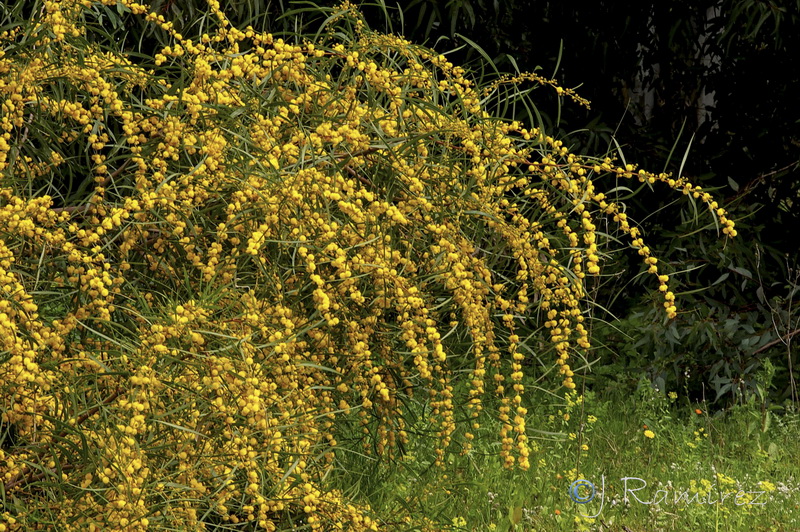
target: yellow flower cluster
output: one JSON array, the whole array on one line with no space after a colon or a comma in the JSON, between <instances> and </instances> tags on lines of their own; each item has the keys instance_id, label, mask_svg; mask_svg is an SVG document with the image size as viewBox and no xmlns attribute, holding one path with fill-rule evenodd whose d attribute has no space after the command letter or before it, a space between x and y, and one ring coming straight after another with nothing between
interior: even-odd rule
<instances>
[{"instance_id":1,"label":"yellow flower cluster","mask_svg":"<svg viewBox=\"0 0 800 532\"><path fill-rule=\"evenodd\" d=\"M216 1L209 1L214 30L193 39L177 33L170 22L132 0L118 2L172 37L148 61L106 51L87 38L98 1L48 1L37 23L0 34L0 287L0 422L16 431L15 447L0 451L0 478L7 496L26 500L28 514L2 517L12 529L37 529L25 516L43 510L68 528L143 530L155 526L199 530L213 523L251 523L269 531L293 522L314 530L378 528L368 512L322 484L342 439L359 426L365 450L390 457L408 438L407 409L421 404L436 437L440 463L457 433L459 405L469 412L463 435L468 445L490 404L501 421L501 453L506 466L529 467L525 396L526 321L540 311L565 388L575 389L569 357L590 345L583 307L585 276L601 272L596 217L611 216L658 279L668 316L677 312L667 278L620 206L598 192L595 182L605 174L662 183L707 202L731 237L737 232L710 195L684 181L578 156L538 130L492 119L481 106L481 90L443 56L394 36L371 32L351 4L342 3L319 42L290 43L250 28L231 28ZM3 47L24 33L37 42L23 54L4 54ZM333 26L352 22L352 39L343 42ZM75 192L64 179L75 174L85 179ZM59 490L41 488L56 479ZM31 139L50 139L45 149Z\"/></svg>"}]
</instances>

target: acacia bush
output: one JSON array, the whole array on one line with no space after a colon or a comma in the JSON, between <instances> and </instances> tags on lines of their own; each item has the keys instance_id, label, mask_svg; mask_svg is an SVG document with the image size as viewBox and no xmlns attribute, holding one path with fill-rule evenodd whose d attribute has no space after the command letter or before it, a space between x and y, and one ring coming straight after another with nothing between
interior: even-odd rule
<instances>
[{"instance_id":1,"label":"acacia bush","mask_svg":"<svg viewBox=\"0 0 800 532\"><path fill-rule=\"evenodd\" d=\"M369 509L324 486L338 450L353 444L381 458L391 457L408 438L406 416L424 404L440 462L456 439L466 451L488 415L501 420L500 452L506 466L528 468L530 452L523 402L528 337L547 335L560 381L550 385L575 389L572 359L590 346L586 278L599 274L604 249L625 237L653 276L668 318L677 312L669 281L623 209L603 193L619 179L634 179L694 197L707 204L726 235L735 237L734 225L708 193L680 178L651 173L607 158L580 158L543 131L489 116L485 106L521 83L549 84L559 95L586 104L573 92L530 73L479 87L443 56L393 35L372 32L349 2L330 11L318 33L287 42L253 28L233 28L214 0L202 34L184 37L161 16L130 0L37 3L32 21L14 20L1 35L0 274L2 278L0 376L0 530L164 528L377 529ZM172 45L126 55L103 27L111 8L143 18L171 36ZM601 218L614 230L598 231Z\"/></svg>"}]
</instances>

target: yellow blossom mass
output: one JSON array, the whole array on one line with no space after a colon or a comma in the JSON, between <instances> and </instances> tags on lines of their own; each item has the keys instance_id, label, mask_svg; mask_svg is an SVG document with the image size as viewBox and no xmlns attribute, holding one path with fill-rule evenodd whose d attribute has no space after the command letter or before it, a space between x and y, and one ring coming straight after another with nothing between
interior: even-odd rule
<instances>
[{"instance_id":1,"label":"yellow blossom mass","mask_svg":"<svg viewBox=\"0 0 800 532\"><path fill-rule=\"evenodd\" d=\"M410 399L424 405L441 464L463 425L462 448L467 449L487 414L500 419L499 450L504 466L528 468L530 452L524 398L532 332L542 325L560 386L576 388L571 358L590 348L586 311L587 277L601 274L604 239L598 232L599 219L607 218L640 254L645 270L654 276L668 317L678 313L669 278L622 207L603 194L603 177L635 179L690 194L707 204L728 237L736 236L734 225L706 192L686 181L601 159L579 157L541 130L490 117L483 102L507 84L540 83L588 106L575 92L535 75L520 75L480 87L445 57L399 37L371 31L351 3L340 4L318 36L292 43L252 28L233 28L215 0L210 0L207 34L182 36L164 16L133 0L48 0L35 19L0 33L0 343L0 423L14 429L16 444L0 452L0 475L4 496L46 511L70 528L144 530L153 527L198 530L215 523L250 524L266 531L299 523L311 530L377 530L367 508L350 503L343 493L322 487L346 428L359 427L361 452L392 458L409 438L406 414ZM102 15L110 6L133 15L169 37L169 43L147 54L128 54L103 40ZM36 529L24 512L6 521L21 530Z\"/></svg>"}]
</instances>

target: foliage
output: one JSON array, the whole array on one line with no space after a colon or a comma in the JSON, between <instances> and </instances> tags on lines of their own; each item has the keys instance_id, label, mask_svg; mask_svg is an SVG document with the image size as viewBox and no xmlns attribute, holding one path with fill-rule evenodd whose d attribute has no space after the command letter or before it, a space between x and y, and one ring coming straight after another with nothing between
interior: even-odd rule
<instances>
[{"instance_id":1,"label":"foliage","mask_svg":"<svg viewBox=\"0 0 800 532\"><path fill-rule=\"evenodd\" d=\"M406 455L390 463L378 463L353 454L342 457L334 478L337 484L370 501L373 507L390 520L410 508L417 514L435 516L441 531L572 531L645 530L657 532L692 530L742 530L791 532L800 524L797 501L800 494L800 472L796 459L800 419L796 413L772 416L766 424L759 404L752 400L723 414L709 415L707 403L693 403L673 390L655 391L647 378L632 390L611 390L603 394L586 393L584 401L571 394L557 398L535 391L529 400L540 405L531 415L531 437L540 448L530 456L537 466L526 472L502 469L491 441L483 440L467 455L451 456L442 470L430 467L434 455L422 444L410 446ZM571 483L582 478L596 485L595 499L585 504L578 504L570 498ZM412 530L399 524L394 530Z\"/></svg>"},{"instance_id":2,"label":"foliage","mask_svg":"<svg viewBox=\"0 0 800 532\"><path fill-rule=\"evenodd\" d=\"M436 439L433 464L442 465L454 441L466 452L484 422L496 429L497 458L504 467L529 468L530 447L524 406L526 359L538 359L569 390L576 388L572 361L590 347L585 313L587 288L607 248L624 238L657 281L659 299L669 318L678 312L668 277L619 203L605 197L603 179L624 179L677 190L706 204L727 237L737 235L733 224L709 193L687 181L604 158L578 157L542 130L491 116L484 107L510 83L555 84L533 73L479 87L443 56L398 37L372 32L351 3L330 9L319 32L285 41L251 27L235 28L212 0L202 20L182 34L165 17L132 0L34 2L29 22L12 10L0 51L2 106L0 149L0 273L3 289L0 310L1 497L3 529L169 528L376 529L370 512L324 484L338 452L359 452L388 460L410 444L409 427L421 415L426 434ZM115 37L106 24L136 16L171 40L150 50L142 40ZM532 341L543 335L553 347L546 363ZM583 101L571 91L555 87L556 95Z\"/></svg>"},{"instance_id":3,"label":"foliage","mask_svg":"<svg viewBox=\"0 0 800 532\"><path fill-rule=\"evenodd\" d=\"M676 217L673 198L651 194L632 194L624 200L649 215L640 222L658 256L670 257L674 271L693 270L676 278L676 291L685 292L687 312L667 328L660 313L634 289L638 270L625 258L605 271L613 271L616 282L607 282L597 295L601 301L615 301L605 308L623 321L612 325L628 334L606 334L602 327L597 331L611 343L596 360L595 369L614 376L627 366L626 380L636 382L643 368L655 379L682 382L689 371L693 393L701 394L703 385L714 395L724 388L726 402L737 400L733 391L753 391L753 376L766 358L778 367L773 401L797 397L791 339L800 324L796 306L789 305L793 283L789 270L798 270L794 228L798 226L800 121L800 108L793 92L800 66L800 4L796 1L648 2L633 4L599 1L575 10L572 4L529 1L489 2L468 0L446 3L421 0L407 4L392 19L409 34L463 46L451 56L463 61L482 56L495 58L495 67L510 70L554 69L563 83L580 84L580 93L595 102L591 114L545 94L537 96L536 121L523 106L499 105L493 112L543 125L577 153L621 152L648 167L660 167L691 178L727 197L723 204L741 224L747 238L725 244L724 252L712 243L716 236L699 237L690 223L672 232ZM616 362L615 352L630 351L633 342L639 355ZM749 283L731 268L743 268L754 276ZM684 206L679 218L693 221L696 214ZM764 245L760 264L751 242ZM762 339L773 347L756 353ZM678 340L667 340L665 334L678 333Z\"/></svg>"},{"instance_id":4,"label":"foliage","mask_svg":"<svg viewBox=\"0 0 800 532\"><path fill-rule=\"evenodd\" d=\"M768 243L755 243L737 239L722 243L715 238L715 226L697 223L690 209L682 209L681 216L684 221L676 230L655 226L661 241L654 245L657 254L671 257L670 265L677 274L672 277L675 291L684 304L676 319L666 322L649 299L638 296L640 279L629 280L622 269L628 265L623 260L607 269L605 282L598 292L620 318L606 322L597 321L592 338L599 349L594 356L603 363L595 365L598 386L633 387L642 373L648 375L659 389L670 387L686 390L695 399L707 398L718 407L728 407L751 396L779 405L797 404L797 364L796 337L800 328L800 310L797 305L798 277L796 257L783 253ZM751 215L739 220L737 227L745 234L760 234L766 229L753 224L752 212L759 206L731 204L733 212ZM760 388L758 376L765 365L776 368L770 389ZM604 299L603 294L614 295L614 300Z\"/></svg>"}]
</instances>

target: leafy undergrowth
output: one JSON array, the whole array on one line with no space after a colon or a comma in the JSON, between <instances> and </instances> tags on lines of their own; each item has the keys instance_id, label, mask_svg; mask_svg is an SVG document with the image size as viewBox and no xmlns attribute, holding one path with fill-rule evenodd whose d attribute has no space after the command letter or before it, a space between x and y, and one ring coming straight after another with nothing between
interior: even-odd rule
<instances>
[{"instance_id":1,"label":"leafy undergrowth","mask_svg":"<svg viewBox=\"0 0 800 532\"><path fill-rule=\"evenodd\" d=\"M395 463L377 463L358 453L341 453L334 481L354 498L367 500L389 530L420 530L420 522L430 522L433 529L473 531L553 531L557 530L640 531L727 530L784 531L800 529L800 465L795 458L800 452L800 417L795 411L767 417L756 402L709 414L705 404L694 404L678 394L658 392L643 383L635 395L604 396L572 394L551 403L549 410L529 419L529 435L542 450L532 455L529 472L504 470L492 439L477 439L474 448L464 455L451 454L443 468L433 466L435 456L422 438ZM425 516L409 524L400 516L409 515ZM543 404L548 398L542 396L528 399ZM590 499L594 485L594 499L581 505L576 500Z\"/></svg>"}]
</instances>

